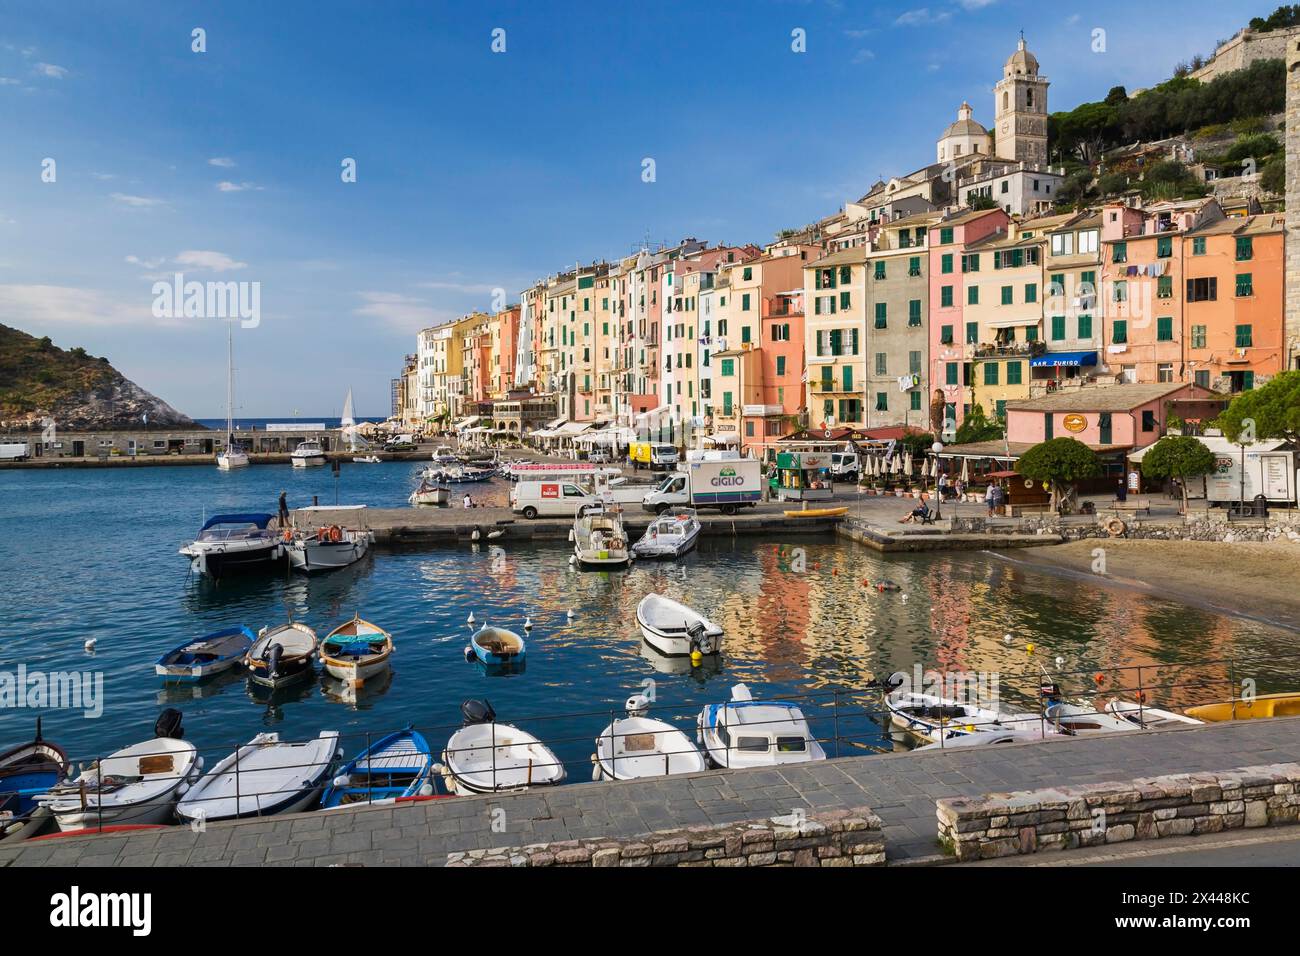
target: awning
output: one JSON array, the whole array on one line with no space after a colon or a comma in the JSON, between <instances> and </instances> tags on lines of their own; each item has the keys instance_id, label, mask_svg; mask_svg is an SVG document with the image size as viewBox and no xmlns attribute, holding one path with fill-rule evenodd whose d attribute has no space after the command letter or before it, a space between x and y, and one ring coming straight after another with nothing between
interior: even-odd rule
<instances>
[{"instance_id":1,"label":"awning","mask_svg":"<svg viewBox=\"0 0 1300 956\"><path fill-rule=\"evenodd\" d=\"M565 422L560 428L556 430L556 434L562 437L568 437L579 434L591 428L592 423L588 422Z\"/></svg>"},{"instance_id":2,"label":"awning","mask_svg":"<svg viewBox=\"0 0 1300 956\"><path fill-rule=\"evenodd\" d=\"M1049 353L1031 358L1031 367L1053 367L1057 366L1070 367L1093 366L1097 364L1097 351L1078 351L1076 352L1067 352Z\"/></svg>"},{"instance_id":3,"label":"awning","mask_svg":"<svg viewBox=\"0 0 1300 956\"><path fill-rule=\"evenodd\" d=\"M738 445L740 440L739 434L734 431L722 431L703 438L704 443L715 445Z\"/></svg>"},{"instance_id":4,"label":"awning","mask_svg":"<svg viewBox=\"0 0 1300 956\"><path fill-rule=\"evenodd\" d=\"M1036 318L1007 318L1005 319L999 319L987 320L983 324L989 328L999 329L1020 327L1027 326L1037 326L1040 320Z\"/></svg>"},{"instance_id":5,"label":"awning","mask_svg":"<svg viewBox=\"0 0 1300 956\"><path fill-rule=\"evenodd\" d=\"M479 416L470 416L456 422L453 427L458 431L473 425L479 421Z\"/></svg>"},{"instance_id":6,"label":"awning","mask_svg":"<svg viewBox=\"0 0 1300 956\"><path fill-rule=\"evenodd\" d=\"M547 423L545 427L548 430L553 430L558 428L567 422L567 418L562 416Z\"/></svg>"}]
</instances>

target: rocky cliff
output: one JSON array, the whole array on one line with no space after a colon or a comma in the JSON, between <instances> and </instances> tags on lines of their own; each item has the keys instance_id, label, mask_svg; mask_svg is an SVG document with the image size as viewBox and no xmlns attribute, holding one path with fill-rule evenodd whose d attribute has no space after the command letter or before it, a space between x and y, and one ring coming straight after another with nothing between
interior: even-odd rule
<instances>
[{"instance_id":1,"label":"rocky cliff","mask_svg":"<svg viewBox=\"0 0 1300 956\"><path fill-rule=\"evenodd\" d=\"M193 428L202 427L165 402L125 378L104 358L91 357L81 348L65 350L54 345L48 337L38 339L19 330L0 324L0 428L38 428L48 416L62 429L85 430L142 427L145 415L149 426Z\"/></svg>"}]
</instances>

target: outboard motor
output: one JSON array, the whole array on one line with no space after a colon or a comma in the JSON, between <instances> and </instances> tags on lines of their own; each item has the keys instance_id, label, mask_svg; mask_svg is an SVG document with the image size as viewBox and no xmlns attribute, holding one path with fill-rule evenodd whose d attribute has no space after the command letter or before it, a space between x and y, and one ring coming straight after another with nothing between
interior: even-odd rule
<instances>
[{"instance_id":1,"label":"outboard motor","mask_svg":"<svg viewBox=\"0 0 1300 956\"><path fill-rule=\"evenodd\" d=\"M687 627L687 631L692 647L699 650L703 654L713 654L713 639L707 632L707 627L701 622L697 621Z\"/></svg>"},{"instance_id":2,"label":"outboard motor","mask_svg":"<svg viewBox=\"0 0 1300 956\"><path fill-rule=\"evenodd\" d=\"M461 704L461 710L463 721L462 726L468 726L495 722L496 714L489 702L485 699L468 699Z\"/></svg>"},{"instance_id":3,"label":"outboard motor","mask_svg":"<svg viewBox=\"0 0 1300 956\"><path fill-rule=\"evenodd\" d=\"M282 645L278 643L273 643L269 648L266 656L268 672L268 676L274 678L279 676L279 666L283 651Z\"/></svg>"},{"instance_id":4,"label":"outboard motor","mask_svg":"<svg viewBox=\"0 0 1300 956\"><path fill-rule=\"evenodd\" d=\"M175 708L166 708L159 715L154 728L156 738L182 739L183 735L183 714Z\"/></svg>"},{"instance_id":5,"label":"outboard motor","mask_svg":"<svg viewBox=\"0 0 1300 956\"><path fill-rule=\"evenodd\" d=\"M636 717L642 715L648 711L650 704L649 698L640 693L629 696L625 702L625 711L629 717Z\"/></svg>"},{"instance_id":6,"label":"outboard motor","mask_svg":"<svg viewBox=\"0 0 1300 956\"><path fill-rule=\"evenodd\" d=\"M903 672L895 672L885 679L884 686L891 693L902 687L909 679L908 675Z\"/></svg>"}]
</instances>

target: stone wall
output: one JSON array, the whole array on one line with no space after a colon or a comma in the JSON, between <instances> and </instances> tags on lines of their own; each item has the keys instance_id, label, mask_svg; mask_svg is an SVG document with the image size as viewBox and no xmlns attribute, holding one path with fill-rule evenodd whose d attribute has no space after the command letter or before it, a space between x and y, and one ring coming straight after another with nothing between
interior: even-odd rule
<instances>
[{"instance_id":1,"label":"stone wall","mask_svg":"<svg viewBox=\"0 0 1300 956\"><path fill-rule=\"evenodd\" d=\"M1296 357L1300 355L1300 257L1300 39L1288 35L1285 56L1286 69L1285 110L1285 221L1286 227L1285 250L1285 300L1283 368L1295 368Z\"/></svg>"},{"instance_id":2,"label":"stone wall","mask_svg":"<svg viewBox=\"0 0 1300 956\"><path fill-rule=\"evenodd\" d=\"M857 867L885 865L885 854L880 819L866 807L854 809L818 811L715 826L700 826L657 832L634 838L578 840L448 854L447 867L645 867L650 866L693 867L775 867L808 866Z\"/></svg>"},{"instance_id":3,"label":"stone wall","mask_svg":"<svg viewBox=\"0 0 1300 956\"><path fill-rule=\"evenodd\" d=\"M1104 539L1115 537L1134 539L1217 541L1222 543L1245 542L1289 542L1300 544L1300 511L1272 511L1267 520L1248 519L1228 521L1226 510L1217 509L1182 522L1166 520L1148 520L1130 513L1119 513L1118 517L1126 524L1122 535L1112 535L1106 525L1118 515L1111 513L1101 513L1095 523L1063 523L1052 515L1022 519L1021 529L1030 533L1062 535L1067 540ZM960 519L977 523L983 519Z\"/></svg>"},{"instance_id":4,"label":"stone wall","mask_svg":"<svg viewBox=\"0 0 1300 956\"><path fill-rule=\"evenodd\" d=\"M1170 775L1120 782L990 795L983 798L950 798L937 801L939 841L961 861L1216 832L1233 829L1293 824L1300 820L1300 764L1288 763L1243 768L1219 772Z\"/></svg>"}]
</instances>

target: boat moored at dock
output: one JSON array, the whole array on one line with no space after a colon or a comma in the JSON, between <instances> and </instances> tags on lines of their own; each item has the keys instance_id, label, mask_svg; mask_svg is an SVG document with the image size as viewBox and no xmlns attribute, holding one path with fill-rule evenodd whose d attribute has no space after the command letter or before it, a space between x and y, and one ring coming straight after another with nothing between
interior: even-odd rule
<instances>
[{"instance_id":1,"label":"boat moored at dock","mask_svg":"<svg viewBox=\"0 0 1300 956\"><path fill-rule=\"evenodd\" d=\"M322 665L328 674L356 687L387 669L394 649L391 634L377 625L362 619L358 615L333 630L320 644L319 654Z\"/></svg>"},{"instance_id":2,"label":"boat moored at dock","mask_svg":"<svg viewBox=\"0 0 1300 956\"><path fill-rule=\"evenodd\" d=\"M442 763L437 767L449 792L461 795L511 791L558 784L566 778L565 768L557 756L532 734L511 725L496 722L496 714L486 700L468 700L461 707L466 724L450 738L442 755Z\"/></svg>"},{"instance_id":3,"label":"boat moored at dock","mask_svg":"<svg viewBox=\"0 0 1300 956\"><path fill-rule=\"evenodd\" d=\"M322 731L317 738L302 742L285 742L274 732L259 733L213 766L178 801L175 813L182 822L216 821L294 812L309 809L319 801L324 784L341 752L339 732Z\"/></svg>"},{"instance_id":4,"label":"boat moored at dock","mask_svg":"<svg viewBox=\"0 0 1300 956\"><path fill-rule=\"evenodd\" d=\"M285 556L281 540L268 527L274 516L264 513L215 514L203 524L195 540L179 549L179 553L189 559L194 572L215 579L228 574L274 571L283 567Z\"/></svg>"},{"instance_id":5,"label":"boat moored at dock","mask_svg":"<svg viewBox=\"0 0 1300 956\"><path fill-rule=\"evenodd\" d=\"M645 641L662 654L672 656L712 655L720 652L724 634L722 628L698 612L661 594L651 592L637 604L636 618Z\"/></svg>"},{"instance_id":6,"label":"boat moored at dock","mask_svg":"<svg viewBox=\"0 0 1300 956\"><path fill-rule=\"evenodd\" d=\"M733 686L731 700L725 703L707 705L697 718L697 738L706 757L714 767L733 769L825 760L826 755L799 707L785 701L755 701L744 683Z\"/></svg>"},{"instance_id":7,"label":"boat moored at dock","mask_svg":"<svg viewBox=\"0 0 1300 956\"><path fill-rule=\"evenodd\" d=\"M254 632L246 626L241 625L212 633L197 641L187 642L162 655L155 664L155 672L167 681L186 682L196 682L226 671L238 664L256 639Z\"/></svg>"},{"instance_id":8,"label":"boat moored at dock","mask_svg":"<svg viewBox=\"0 0 1300 956\"><path fill-rule=\"evenodd\" d=\"M1257 719L1300 715L1300 693L1290 692L1255 696L1250 700L1242 699L1201 705L1185 708L1185 715L1201 721L1212 722Z\"/></svg>"},{"instance_id":9,"label":"boat moored at dock","mask_svg":"<svg viewBox=\"0 0 1300 956\"><path fill-rule=\"evenodd\" d=\"M39 804L37 797L57 786L67 775L69 767L67 755L61 747L42 738L41 718L37 717L35 739L0 753L0 843L26 839L40 832L49 821L50 812Z\"/></svg>"},{"instance_id":10,"label":"boat moored at dock","mask_svg":"<svg viewBox=\"0 0 1300 956\"><path fill-rule=\"evenodd\" d=\"M592 505L579 510L570 536L574 546L574 553L578 566L588 568L614 568L626 566L630 560L627 535L619 511L599 505Z\"/></svg>"},{"instance_id":11,"label":"boat moored at dock","mask_svg":"<svg viewBox=\"0 0 1300 956\"><path fill-rule=\"evenodd\" d=\"M707 769L707 764L699 749L686 734L668 722L645 716L650 701L643 695L637 694L629 697L625 705L627 716L614 721L603 730L595 742L596 751L593 755L593 780L623 780L697 772Z\"/></svg>"},{"instance_id":12,"label":"boat moored at dock","mask_svg":"<svg viewBox=\"0 0 1300 956\"><path fill-rule=\"evenodd\" d=\"M674 559L682 556L695 548L702 527L694 509L680 509L664 513L651 522L644 534L632 547L633 554L639 558L664 559Z\"/></svg>"},{"instance_id":13,"label":"boat moored at dock","mask_svg":"<svg viewBox=\"0 0 1300 956\"><path fill-rule=\"evenodd\" d=\"M306 676L312 672L312 663L318 648L318 637L312 629L300 623L291 622L270 628L263 628L257 639L245 655L244 662L253 681L264 686L275 687Z\"/></svg>"},{"instance_id":14,"label":"boat moored at dock","mask_svg":"<svg viewBox=\"0 0 1300 956\"><path fill-rule=\"evenodd\" d=\"M301 468L325 465L326 456L321 442L316 440L308 440L299 443L291 454L291 463L294 468Z\"/></svg>"},{"instance_id":15,"label":"boat moored at dock","mask_svg":"<svg viewBox=\"0 0 1300 956\"><path fill-rule=\"evenodd\" d=\"M351 528L336 524L325 525L311 530L296 529L285 536L284 549L290 565L294 570L309 574L341 569L364 559L374 541L374 533L364 526L366 505L348 505L328 509L304 508L300 512L310 516L313 511L347 512L354 515L362 526Z\"/></svg>"},{"instance_id":16,"label":"boat moored at dock","mask_svg":"<svg viewBox=\"0 0 1300 956\"><path fill-rule=\"evenodd\" d=\"M404 798L434 795L435 789L432 776L433 758L429 744L422 734L409 727L379 739L341 769L322 795L321 807L326 810L358 806L391 803Z\"/></svg>"}]
</instances>

